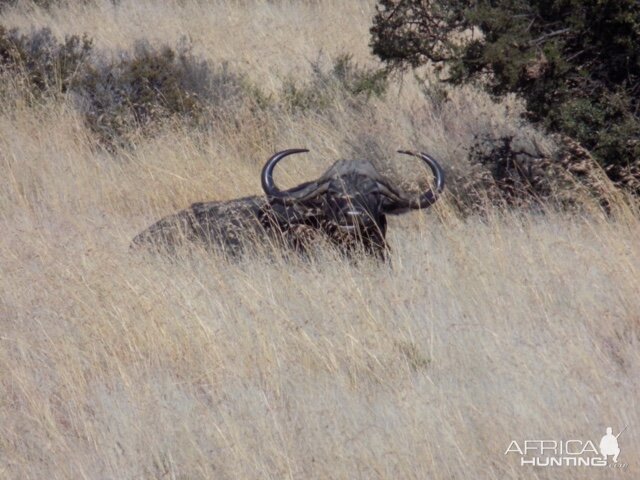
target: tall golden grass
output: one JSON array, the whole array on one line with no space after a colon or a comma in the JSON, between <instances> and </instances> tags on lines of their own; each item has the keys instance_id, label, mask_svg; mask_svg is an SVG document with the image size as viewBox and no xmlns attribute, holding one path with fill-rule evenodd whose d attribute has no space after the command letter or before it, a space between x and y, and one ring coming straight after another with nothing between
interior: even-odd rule
<instances>
[{"instance_id":1,"label":"tall golden grass","mask_svg":"<svg viewBox=\"0 0 640 480\"><path fill-rule=\"evenodd\" d=\"M0 478L20 479L257 478L637 478L640 471L640 260L638 215L622 207L616 216L491 212L487 217L460 218L445 200L430 212L391 219L392 265L346 262L328 251L310 260L252 255L233 262L194 250L172 258L129 254L129 239L156 218L196 201L258 193L260 164L276 149L307 145L313 153L282 166L280 182L291 185L319 174L340 156L368 155L400 181L418 168L392 159L391 152L400 147L424 149L441 158L454 177L466 173L465 150L476 132L518 132L550 146L543 134L516 123L519 106L514 99L498 104L472 88L451 91L451 101L437 109L409 77L383 99L372 99L373 108L364 118L337 103L329 116L314 114L264 119L246 118L244 123L204 134L174 123L126 151L101 152L69 99L44 99L36 104L17 101L0 108ZM227 61L275 93L286 75L305 76L320 51L329 56L350 51L359 63L376 65L367 48L372 2L306 1L124 1L120 2L72 3L44 11L25 2L4 10L2 24L20 27L49 26L57 36L88 32L105 51L128 47L138 38L171 43L188 34L197 53L211 62ZM629 425L620 440L622 469L521 467L517 458L504 452L513 439L599 440L609 425L618 431Z\"/></svg>"}]
</instances>

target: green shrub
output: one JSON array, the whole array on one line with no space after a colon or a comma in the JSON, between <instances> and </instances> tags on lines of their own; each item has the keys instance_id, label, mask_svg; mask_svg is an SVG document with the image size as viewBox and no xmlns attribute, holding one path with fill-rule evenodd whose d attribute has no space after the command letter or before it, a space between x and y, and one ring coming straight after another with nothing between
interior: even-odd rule
<instances>
[{"instance_id":1,"label":"green shrub","mask_svg":"<svg viewBox=\"0 0 640 480\"><path fill-rule=\"evenodd\" d=\"M92 41L87 37L72 36L68 37L61 43L56 40L48 28L33 31L27 35L18 33L16 29L8 30L0 25L0 69L19 76L24 82L30 94L39 95L46 91L53 90L64 93L73 85L81 74L89 59L92 49Z\"/></svg>"},{"instance_id":2,"label":"green shrub","mask_svg":"<svg viewBox=\"0 0 640 480\"><path fill-rule=\"evenodd\" d=\"M139 129L146 132L158 121L174 116L178 116L196 125L211 119L209 112L241 94L242 80L239 76L231 74L224 64L218 71L213 71L206 63L194 57L187 48L173 49L169 47L155 49L143 42L136 45L133 52L121 54L117 60L98 60L86 68L85 73L75 85L74 91L80 98L80 105L91 128L108 144L118 143L127 137L129 132Z\"/></svg>"},{"instance_id":3,"label":"green shrub","mask_svg":"<svg viewBox=\"0 0 640 480\"><path fill-rule=\"evenodd\" d=\"M344 53L333 60L332 65L328 70L319 59L311 64L312 72L310 80L303 83L290 78L284 82L281 97L285 106L292 111L321 110L325 109L336 99L345 99L355 101L367 101L371 96L380 97L386 93L387 85L387 74L385 70L362 67L353 62L352 56Z\"/></svg>"},{"instance_id":4,"label":"green shrub","mask_svg":"<svg viewBox=\"0 0 640 480\"><path fill-rule=\"evenodd\" d=\"M387 72L382 69L378 69L363 67L353 62L353 57L349 54L344 54L337 57L334 61L331 75L338 83L342 88L354 96L363 95L367 98L372 96L381 97L386 93L387 87Z\"/></svg>"},{"instance_id":5,"label":"green shrub","mask_svg":"<svg viewBox=\"0 0 640 480\"><path fill-rule=\"evenodd\" d=\"M231 73L225 64L214 70L193 55L184 43L176 49L165 46L157 49L144 42L137 43L132 52L123 52L115 58L109 58L94 51L89 37L72 36L59 43L47 28L24 34L0 26L0 70L20 80L23 92L29 97L39 97L44 94L66 94L74 98L88 125L103 145L109 147L128 145L130 138L141 132L148 133L158 121L177 116L195 125L214 120L231 107L230 103L244 95L248 85L244 77Z\"/></svg>"},{"instance_id":6,"label":"green shrub","mask_svg":"<svg viewBox=\"0 0 640 480\"><path fill-rule=\"evenodd\" d=\"M514 91L526 100L529 118L552 131L569 135L591 150L613 180L630 191L640 195L640 2L632 0L380 0L371 30L373 51L392 69L402 69L432 62L445 80L453 83L476 82L497 96Z\"/></svg>"}]
</instances>

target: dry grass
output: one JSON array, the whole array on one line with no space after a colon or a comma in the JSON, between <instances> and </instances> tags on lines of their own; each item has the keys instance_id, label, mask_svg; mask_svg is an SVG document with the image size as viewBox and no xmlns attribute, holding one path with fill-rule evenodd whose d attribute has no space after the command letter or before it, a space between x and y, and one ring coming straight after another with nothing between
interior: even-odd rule
<instances>
[{"instance_id":1,"label":"dry grass","mask_svg":"<svg viewBox=\"0 0 640 480\"><path fill-rule=\"evenodd\" d=\"M94 141L69 103L59 100L0 108L0 459L0 479L275 478L637 478L640 471L640 297L638 293L640 220L629 211L615 218L519 215L498 212L486 219L459 219L445 202L431 213L393 219L390 229L394 266L346 263L329 253L311 262L250 257L235 263L194 251L175 260L128 254L128 240L155 218L194 201L258 193L260 164L275 149L306 144L315 153L282 169L282 182L292 184L317 175L338 156L367 155L399 176L413 170L390 161L387 154L399 147L420 147L440 157L447 166L465 172L464 149L478 131L517 131L544 144L541 134L515 124L517 103L494 104L472 88L454 91L451 102L439 110L409 81L361 115L336 104L330 113L257 120L208 136L173 124L132 150L112 154L96 153ZM352 51L358 61L373 63L366 50L370 2L123 2L67 7L47 13L22 6L5 11L4 23L17 26L48 25L58 34L92 32L101 48L127 47L136 37L172 41L189 32L195 47L211 61L226 60L274 87L290 72L304 71L320 49L329 54ZM503 453L512 439L599 439L607 426L619 429L629 425L620 442L625 471L578 468L538 469L523 467Z\"/></svg>"}]
</instances>

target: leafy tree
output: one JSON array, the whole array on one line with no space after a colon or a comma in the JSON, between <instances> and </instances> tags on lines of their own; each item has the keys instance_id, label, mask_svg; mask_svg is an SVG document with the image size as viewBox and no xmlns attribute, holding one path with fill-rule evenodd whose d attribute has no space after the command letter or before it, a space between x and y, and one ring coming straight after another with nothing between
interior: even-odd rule
<instances>
[{"instance_id":1,"label":"leafy tree","mask_svg":"<svg viewBox=\"0 0 640 480\"><path fill-rule=\"evenodd\" d=\"M539 122L551 130L571 136L591 150L614 181L640 195L640 0L379 0L371 31L373 52L393 70L415 67L431 62L437 66L443 80L454 83L477 82L497 96L515 91L525 99L531 120Z\"/></svg>"}]
</instances>

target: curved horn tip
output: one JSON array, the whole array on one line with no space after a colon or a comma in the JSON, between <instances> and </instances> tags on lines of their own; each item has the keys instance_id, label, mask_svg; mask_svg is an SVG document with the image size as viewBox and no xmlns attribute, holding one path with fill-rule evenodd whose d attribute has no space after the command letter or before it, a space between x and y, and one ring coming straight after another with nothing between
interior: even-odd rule
<instances>
[{"instance_id":1,"label":"curved horn tip","mask_svg":"<svg viewBox=\"0 0 640 480\"><path fill-rule=\"evenodd\" d=\"M409 208L424 208L433 204L438 198L438 194L443 191L445 182L445 173L437 160L430 155L422 152L415 152L408 150L398 150L398 153L409 155L422 159L430 168L435 177L436 183L436 191L434 192L430 190L424 193L416 203Z\"/></svg>"},{"instance_id":2,"label":"curved horn tip","mask_svg":"<svg viewBox=\"0 0 640 480\"><path fill-rule=\"evenodd\" d=\"M309 150L304 148L295 148L293 149L289 149L277 152L265 163L261 175L261 181L263 190L267 196L282 199L292 196L291 195L280 191L275 184L273 180L273 171L277 163L284 158L293 154L309 152Z\"/></svg>"}]
</instances>

